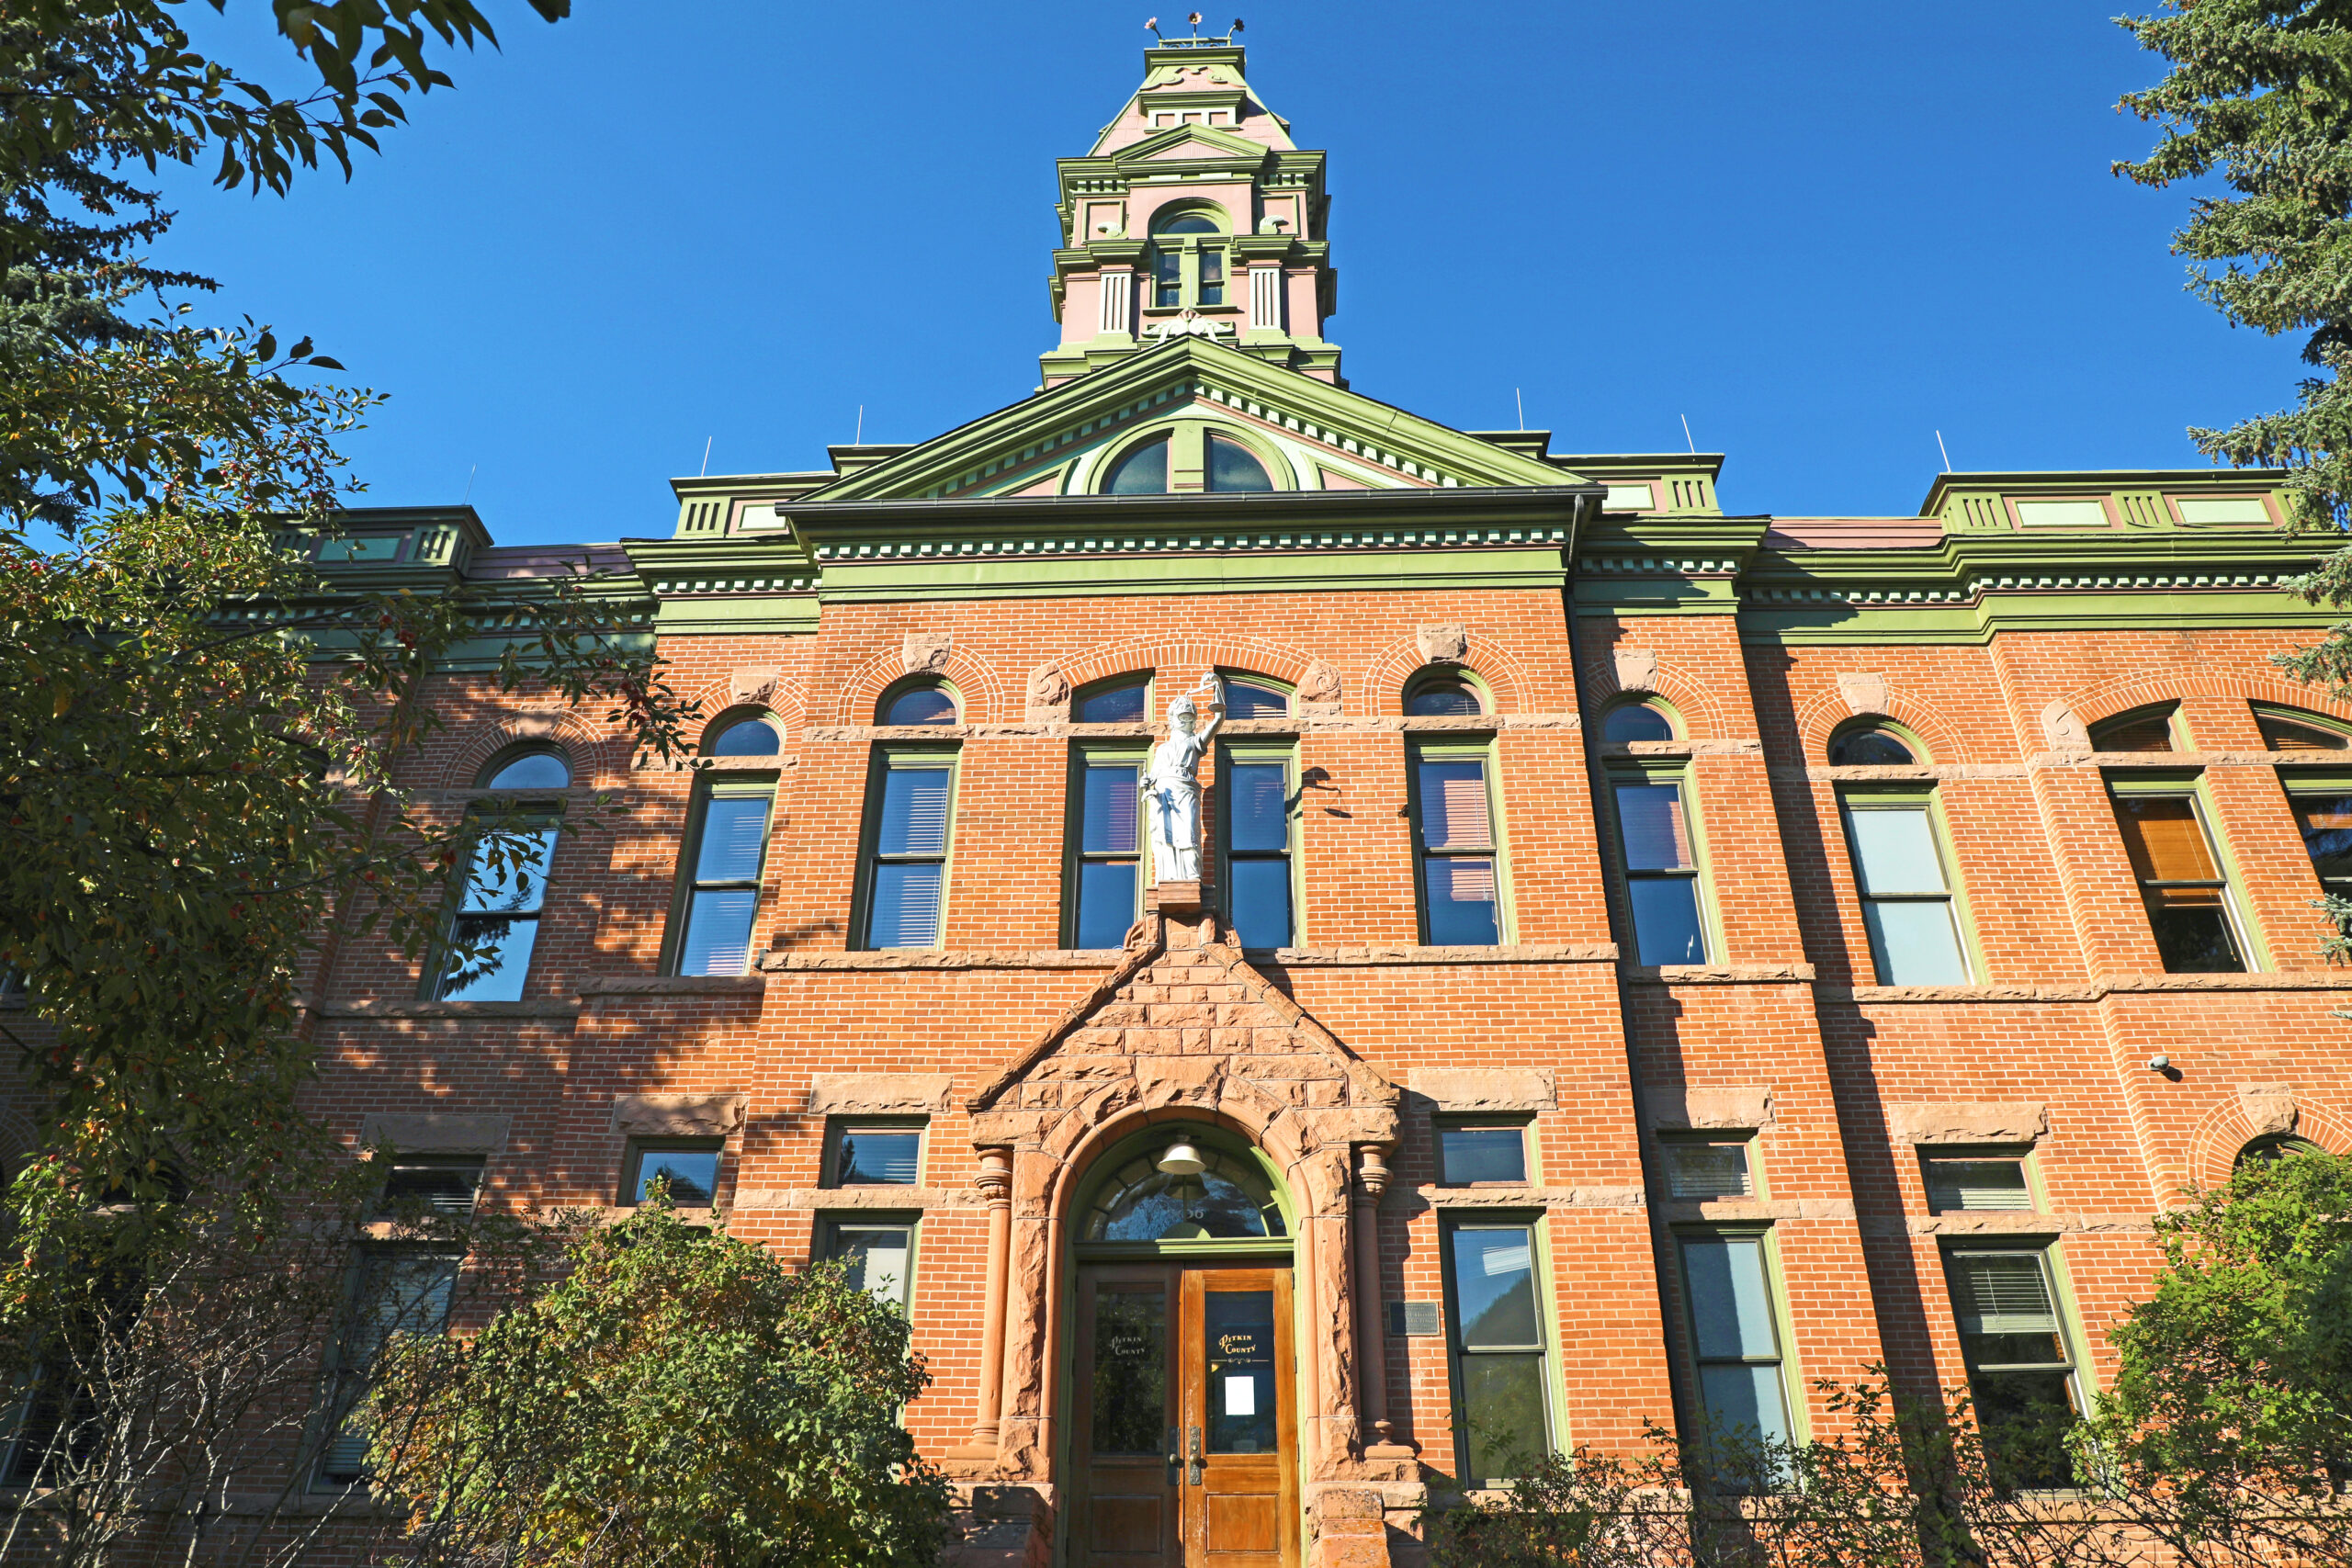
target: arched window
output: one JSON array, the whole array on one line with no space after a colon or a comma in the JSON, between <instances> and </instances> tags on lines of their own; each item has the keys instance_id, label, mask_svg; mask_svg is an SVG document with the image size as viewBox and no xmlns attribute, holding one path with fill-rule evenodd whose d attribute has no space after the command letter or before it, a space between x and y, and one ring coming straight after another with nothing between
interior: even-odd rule
<instances>
[{"instance_id":1,"label":"arched window","mask_svg":"<svg viewBox=\"0 0 2352 1568\"><path fill-rule=\"evenodd\" d=\"M1266 1178L1248 1157L1190 1138L1205 1168L1196 1174L1176 1174L1159 1170L1160 1146L1125 1164L1104 1182L1085 1219L1082 1240L1116 1242L1172 1241L1282 1236L1287 1234L1282 1213Z\"/></svg>"},{"instance_id":2,"label":"arched window","mask_svg":"<svg viewBox=\"0 0 2352 1568\"><path fill-rule=\"evenodd\" d=\"M952 725L958 722L958 711L953 695L940 683L922 682L902 689L886 699L877 721L889 726Z\"/></svg>"},{"instance_id":3,"label":"arched window","mask_svg":"<svg viewBox=\"0 0 2352 1568\"><path fill-rule=\"evenodd\" d=\"M1208 490L1215 491L1266 492L1274 489L1267 471L1257 457L1238 441L1213 432L1206 435Z\"/></svg>"},{"instance_id":4,"label":"arched window","mask_svg":"<svg viewBox=\"0 0 2352 1568\"><path fill-rule=\"evenodd\" d=\"M1620 705L1604 715L1601 738L1607 743L1670 741L1676 739L1672 722L1662 710L1647 703L1636 702Z\"/></svg>"},{"instance_id":5,"label":"arched window","mask_svg":"<svg viewBox=\"0 0 2352 1568\"><path fill-rule=\"evenodd\" d=\"M502 758L487 770L481 787L511 792L557 790L564 789L571 784L571 771L564 756L549 748L536 748Z\"/></svg>"},{"instance_id":6,"label":"arched window","mask_svg":"<svg viewBox=\"0 0 2352 1568\"><path fill-rule=\"evenodd\" d=\"M2352 735L2314 716L2290 710L2286 712L2256 709L2256 720L2269 750L2283 752L2338 751L2352 749Z\"/></svg>"},{"instance_id":7,"label":"arched window","mask_svg":"<svg viewBox=\"0 0 2352 1568\"><path fill-rule=\"evenodd\" d=\"M1883 726L1866 726L1845 730L1833 737L1828 749L1830 764L1837 766L1899 766L1915 764L1917 759L1911 747L1898 735Z\"/></svg>"},{"instance_id":8,"label":"arched window","mask_svg":"<svg viewBox=\"0 0 2352 1568\"><path fill-rule=\"evenodd\" d=\"M2134 710L2089 727L2089 735L2094 751L2124 752L2169 752L2177 750L2173 723L2177 705L2168 704Z\"/></svg>"},{"instance_id":9,"label":"arched window","mask_svg":"<svg viewBox=\"0 0 2352 1568\"><path fill-rule=\"evenodd\" d=\"M1113 464L1102 487L1102 493L1116 495L1162 494L1168 491L1168 479L1170 438L1164 434L1127 452Z\"/></svg>"},{"instance_id":10,"label":"arched window","mask_svg":"<svg viewBox=\"0 0 2352 1568\"><path fill-rule=\"evenodd\" d=\"M1152 308L1221 307L1227 303L1227 277L1225 228L1215 210L1195 207L1156 215L1150 226L1152 238L1148 259Z\"/></svg>"},{"instance_id":11,"label":"arched window","mask_svg":"<svg viewBox=\"0 0 2352 1568\"><path fill-rule=\"evenodd\" d=\"M2244 1168L2251 1165L2271 1163L2319 1152L2318 1146L2308 1140L2286 1134L2273 1134L2251 1140L2233 1159L2233 1168Z\"/></svg>"},{"instance_id":12,"label":"arched window","mask_svg":"<svg viewBox=\"0 0 2352 1568\"><path fill-rule=\"evenodd\" d=\"M1073 719L1080 723L1142 723L1145 718L1149 677L1131 676L1102 683L1080 693L1073 705Z\"/></svg>"},{"instance_id":13,"label":"arched window","mask_svg":"<svg viewBox=\"0 0 2352 1568\"><path fill-rule=\"evenodd\" d=\"M1226 677L1222 681L1226 716L1236 719L1282 717L1289 712L1288 694L1270 682L1245 677Z\"/></svg>"},{"instance_id":14,"label":"arched window","mask_svg":"<svg viewBox=\"0 0 2352 1568\"><path fill-rule=\"evenodd\" d=\"M1405 713L1410 716L1446 716L1480 715L1485 709L1476 688L1461 676L1439 672L1420 678L1408 688L1405 700Z\"/></svg>"},{"instance_id":15,"label":"arched window","mask_svg":"<svg viewBox=\"0 0 2352 1568\"><path fill-rule=\"evenodd\" d=\"M763 717L746 717L729 724L719 730L710 744L710 755L718 757L776 755L781 750L781 737L773 723Z\"/></svg>"}]
</instances>

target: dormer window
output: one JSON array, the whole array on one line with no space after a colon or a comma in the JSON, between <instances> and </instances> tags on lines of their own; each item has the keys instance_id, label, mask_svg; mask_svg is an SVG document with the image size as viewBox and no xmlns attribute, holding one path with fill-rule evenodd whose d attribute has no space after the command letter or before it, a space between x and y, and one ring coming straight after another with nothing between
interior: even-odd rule
<instances>
[{"instance_id":1,"label":"dormer window","mask_svg":"<svg viewBox=\"0 0 2352 1568\"><path fill-rule=\"evenodd\" d=\"M1168 492L1169 437L1164 434L1129 451L1113 465L1103 492L1117 495L1161 494Z\"/></svg>"},{"instance_id":2,"label":"dormer window","mask_svg":"<svg viewBox=\"0 0 2352 1568\"><path fill-rule=\"evenodd\" d=\"M1227 231L1218 213L1200 208L1187 208L1157 215L1151 224L1152 245L1149 262L1152 308L1223 307L1227 302Z\"/></svg>"}]
</instances>

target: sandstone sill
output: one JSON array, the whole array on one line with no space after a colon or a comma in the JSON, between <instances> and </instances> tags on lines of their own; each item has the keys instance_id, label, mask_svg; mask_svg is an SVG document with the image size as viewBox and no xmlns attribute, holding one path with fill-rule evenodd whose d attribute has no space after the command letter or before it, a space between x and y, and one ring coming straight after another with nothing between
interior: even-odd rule
<instances>
[{"instance_id":1,"label":"sandstone sill","mask_svg":"<svg viewBox=\"0 0 2352 1568\"><path fill-rule=\"evenodd\" d=\"M1823 1000L1849 1000L1856 1004L2025 1003L2093 1003L2110 995L2194 992L2352 991L2352 972L2297 971L2248 974L2174 974L2104 976L2082 984L1992 984L1943 987L1821 986L1818 990Z\"/></svg>"},{"instance_id":2,"label":"sandstone sill","mask_svg":"<svg viewBox=\"0 0 2352 1568\"><path fill-rule=\"evenodd\" d=\"M985 1202L977 1191L967 1189L928 1189L908 1188L875 1189L826 1188L822 1189L752 1189L738 1191L729 1209L737 1215L755 1211L854 1211L901 1212L981 1208Z\"/></svg>"},{"instance_id":3,"label":"sandstone sill","mask_svg":"<svg viewBox=\"0 0 2352 1568\"><path fill-rule=\"evenodd\" d=\"M1613 943L1529 944L1487 946L1420 946L1314 948L1282 948L1267 953L1253 951L1251 959L1282 967L1380 966L1453 964L1615 963L1619 952Z\"/></svg>"},{"instance_id":4,"label":"sandstone sill","mask_svg":"<svg viewBox=\"0 0 2352 1568\"><path fill-rule=\"evenodd\" d=\"M1881 1216L1864 1217L1860 1223L1860 1234L1875 1237L1956 1235L2051 1235L2071 1234L2151 1234L2154 1228L2147 1215L2060 1214L2034 1213L1982 1213L1898 1218Z\"/></svg>"},{"instance_id":5,"label":"sandstone sill","mask_svg":"<svg viewBox=\"0 0 2352 1568\"><path fill-rule=\"evenodd\" d=\"M348 1003L329 1005L318 1010L324 1018L445 1018L482 1020L510 1018L537 1019L575 1019L582 1010L576 1002L555 1000L487 1001L445 1000L392 1000L367 998Z\"/></svg>"},{"instance_id":6,"label":"sandstone sill","mask_svg":"<svg viewBox=\"0 0 2352 1568\"><path fill-rule=\"evenodd\" d=\"M1628 983L1667 985L1713 985L1762 983L1811 983L1815 977L1815 967L1807 962L1728 964L1646 966L1627 964L1620 966L1620 976Z\"/></svg>"},{"instance_id":7,"label":"sandstone sill","mask_svg":"<svg viewBox=\"0 0 2352 1568\"><path fill-rule=\"evenodd\" d=\"M650 976L594 977L581 984L580 993L583 998L616 997L662 998L700 996L758 996L766 988L764 976L755 974L747 976Z\"/></svg>"},{"instance_id":8,"label":"sandstone sill","mask_svg":"<svg viewBox=\"0 0 2352 1568\"><path fill-rule=\"evenodd\" d=\"M1128 956L1125 949L1073 950L1010 950L958 949L872 952L798 952L771 949L759 955L755 968L769 973L796 971L911 971L992 969L1020 969L1086 972L1114 970Z\"/></svg>"}]
</instances>

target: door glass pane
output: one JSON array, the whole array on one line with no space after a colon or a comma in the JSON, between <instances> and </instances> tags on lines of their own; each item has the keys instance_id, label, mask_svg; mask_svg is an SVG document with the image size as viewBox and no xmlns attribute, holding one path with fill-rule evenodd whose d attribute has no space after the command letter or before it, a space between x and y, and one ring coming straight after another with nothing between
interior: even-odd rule
<instances>
[{"instance_id":1,"label":"door glass pane","mask_svg":"<svg viewBox=\"0 0 2352 1568\"><path fill-rule=\"evenodd\" d=\"M1784 1441L1789 1435L1777 1364L1713 1364L1701 1367L1699 1378L1713 1432L1736 1441L1743 1436L1752 1443L1758 1437Z\"/></svg>"},{"instance_id":2,"label":"door glass pane","mask_svg":"<svg viewBox=\"0 0 2352 1568\"><path fill-rule=\"evenodd\" d=\"M849 1282L880 1301L904 1308L908 1305L909 1262L911 1233L905 1227L871 1227L843 1228L837 1233L837 1256L846 1260Z\"/></svg>"},{"instance_id":3,"label":"door glass pane","mask_svg":"<svg viewBox=\"0 0 2352 1568\"><path fill-rule=\"evenodd\" d=\"M1856 856L1858 879L1866 897L1892 894L1942 893L1948 891L1928 810L1924 807L1858 809L1848 814Z\"/></svg>"},{"instance_id":4,"label":"door glass pane","mask_svg":"<svg viewBox=\"0 0 2352 1568\"><path fill-rule=\"evenodd\" d=\"M1494 862L1488 858L1432 857L1425 862L1430 944L1437 945L1496 945L1500 940Z\"/></svg>"},{"instance_id":5,"label":"door glass pane","mask_svg":"<svg viewBox=\"0 0 2352 1568\"><path fill-rule=\"evenodd\" d=\"M685 976L736 976L745 973L758 895L749 890L704 890L692 895L687 927L680 955L679 973Z\"/></svg>"},{"instance_id":6,"label":"door glass pane","mask_svg":"<svg viewBox=\"0 0 2352 1568\"><path fill-rule=\"evenodd\" d=\"M1910 901L1874 901L1864 904L1865 924L1875 957L1881 984L1894 986L1964 985L1969 978L1949 901L1942 898Z\"/></svg>"},{"instance_id":7,"label":"door glass pane","mask_svg":"<svg viewBox=\"0 0 2352 1568\"><path fill-rule=\"evenodd\" d=\"M935 863L877 864L870 942L875 948L930 948L938 943L942 866Z\"/></svg>"},{"instance_id":8,"label":"door glass pane","mask_svg":"<svg viewBox=\"0 0 2352 1568\"><path fill-rule=\"evenodd\" d=\"M1683 1240L1681 1247L1698 1354L1701 1358L1774 1357L1778 1351L1764 1270L1761 1241L1752 1236Z\"/></svg>"},{"instance_id":9,"label":"door glass pane","mask_svg":"<svg viewBox=\"0 0 2352 1568\"><path fill-rule=\"evenodd\" d=\"M1464 1413L1468 1428L1471 1470L1476 1480L1489 1483L1498 1478L1526 1474L1549 1450L1543 1386L1543 1359L1539 1353L1467 1354L1460 1359Z\"/></svg>"},{"instance_id":10,"label":"door glass pane","mask_svg":"<svg viewBox=\"0 0 2352 1568\"><path fill-rule=\"evenodd\" d=\"M1463 1226L1453 1231L1455 1298L1459 1317L1459 1341L1465 1348L1536 1347L1541 1344L1532 1270L1532 1233L1526 1226L1493 1227Z\"/></svg>"},{"instance_id":11,"label":"door glass pane","mask_svg":"<svg viewBox=\"0 0 2352 1568\"><path fill-rule=\"evenodd\" d=\"M935 854L944 852L949 775L946 768L892 768L887 774L877 850L883 854Z\"/></svg>"},{"instance_id":12,"label":"door glass pane","mask_svg":"<svg viewBox=\"0 0 2352 1568\"><path fill-rule=\"evenodd\" d=\"M1274 1360L1273 1294L1271 1291L1214 1292L1204 1293L1203 1317L1208 1452L1221 1454L1276 1453L1277 1450L1276 1370Z\"/></svg>"},{"instance_id":13,"label":"door glass pane","mask_svg":"<svg viewBox=\"0 0 2352 1568\"><path fill-rule=\"evenodd\" d=\"M1474 761L1423 761L1418 766L1424 846L1432 849L1486 849L1493 844L1483 762Z\"/></svg>"},{"instance_id":14,"label":"door glass pane","mask_svg":"<svg viewBox=\"0 0 2352 1568\"><path fill-rule=\"evenodd\" d=\"M1525 1182L1526 1175L1524 1130L1516 1126L1486 1128L1442 1127L1439 1132L1443 1182L1455 1185L1484 1181Z\"/></svg>"},{"instance_id":15,"label":"door glass pane","mask_svg":"<svg viewBox=\"0 0 2352 1568\"><path fill-rule=\"evenodd\" d=\"M1164 1454L1167 1433L1166 1299L1164 1290L1156 1284L1099 1288L1096 1293L1093 1352L1091 1448L1098 1454Z\"/></svg>"},{"instance_id":16,"label":"door glass pane","mask_svg":"<svg viewBox=\"0 0 2352 1568\"><path fill-rule=\"evenodd\" d=\"M1705 946L1698 907L1696 877L1686 876L1654 876L1630 879L1627 891L1634 923L1639 964L1645 965L1700 964L1705 962Z\"/></svg>"},{"instance_id":17,"label":"door glass pane","mask_svg":"<svg viewBox=\"0 0 2352 1568\"><path fill-rule=\"evenodd\" d=\"M1283 948L1292 942L1289 863L1286 858L1234 861L1229 863L1231 886L1231 915L1244 949Z\"/></svg>"},{"instance_id":18,"label":"door glass pane","mask_svg":"<svg viewBox=\"0 0 2352 1568\"><path fill-rule=\"evenodd\" d=\"M1237 852L1264 851L1278 852L1288 848L1287 795L1287 767L1280 763L1235 764L1230 770L1230 850Z\"/></svg>"},{"instance_id":19,"label":"door glass pane","mask_svg":"<svg viewBox=\"0 0 2352 1568\"><path fill-rule=\"evenodd\" d=\"M695 879L698 882L756 881L761 871L769 802L763 797L719 797L707 800Z\"/></svg>"},{"instance_id":20,"label":"door glass pane","mask_svg":"<svg viewBox=\"0 0 2352 1568\"><path fill-rule=\"evenodd\" d=\"M1133 861L1082 862L1079 869L1080 881L1076 943L1081 950L1120 947L1136 917L1137 864Z\"/></svg>"},{"instance_id":21,"label":"door glass pane","mask_svg":"<svg viewBox=\"0 0 2352 1568\"><path fill-rule=\"evenodd\" d=\"M1614 790L1626 868L1633 871L1685 869L1693 865L1680 787L1674 784L1618 784Z\"/></svg>"},{"instance_id":22,"label":"door glass pane","mask_svg":"<svg viewBox=\"0 0 2352 1568\"><path fill-rule=\"evenodd\" d=\"M1083 819L1081 851L1087 853L1133 854L1138 850L1138 769L1134 763L1087 765L1083 777Z\"/></svg>"}]
</instances>

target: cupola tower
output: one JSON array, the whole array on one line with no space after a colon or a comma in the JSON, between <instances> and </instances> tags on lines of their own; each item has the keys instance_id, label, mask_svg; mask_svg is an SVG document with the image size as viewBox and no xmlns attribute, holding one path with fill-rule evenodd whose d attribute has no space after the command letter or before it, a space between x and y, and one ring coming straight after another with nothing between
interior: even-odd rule
<instances>
[{"instance_id":1,"label":"cupola tower","mask_svg":"<svg viewBox=\"0 0 2352 1568\"><path fill-rule=\"evenodd\" d=\"M1286 120L1270 111L1245 80L1245 51L1230 35L1162 39L1146 51L1144 81L1085 156L1058 161L1061 246L1055 252L1051 298L1062 330L1059 344L1040 357L1048 388L1180 333L1204 336L1340 386L1340 350L1322 337L1323 322L1336 309L1336 274L1329 262L1323 152L1297 149Z\"/></svg>"}]
</instances>

